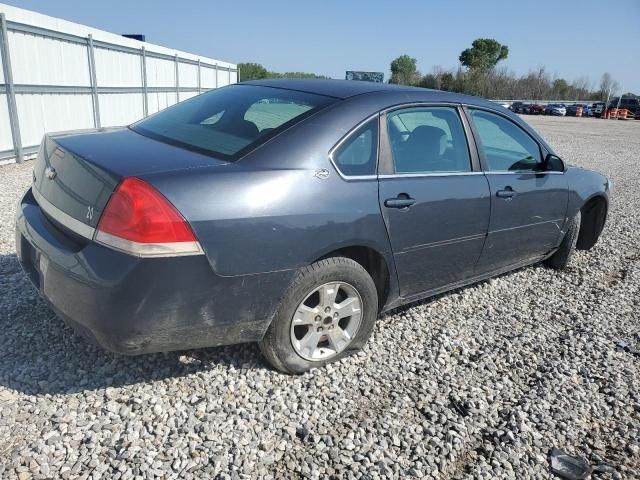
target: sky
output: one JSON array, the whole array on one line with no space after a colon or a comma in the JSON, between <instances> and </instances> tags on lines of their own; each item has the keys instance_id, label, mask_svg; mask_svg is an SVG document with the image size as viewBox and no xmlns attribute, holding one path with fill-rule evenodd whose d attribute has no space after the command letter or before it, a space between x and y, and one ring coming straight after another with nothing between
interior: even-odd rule
<instances>
[{"instance_id":1,"label":"sky","mask_svg":"<svg viewBox=\"0 0 640 480\"><path fill-rule=\"evenodd\" d=\"M509 57L502 63L519 75L544 66L550 74L570 80L587 76L595 89L603 72L609 72L620 84L623 92L631 91L640 94L640 0L480 0L404 0L400 1L358 0L263 0L184 0L180 1L162 0L0 0L6 3L116 33L143 33L149 42L233 63L256 62L273 71L305 71L343 79L346 70L383 71L388 80L390 61L404 53L416 58L420 72L429 73L434 66L457 69L459 54L477 38L491 37L509 46Z\"/></svg>"}]
</instances>

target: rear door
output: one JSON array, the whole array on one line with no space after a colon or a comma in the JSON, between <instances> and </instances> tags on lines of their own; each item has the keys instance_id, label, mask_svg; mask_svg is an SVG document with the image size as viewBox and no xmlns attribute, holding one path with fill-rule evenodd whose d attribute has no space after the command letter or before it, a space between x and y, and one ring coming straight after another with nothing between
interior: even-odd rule
<instances>
[{"instance_id":1,"label":"rear door","mask_svg":"<svg viewBox=\"0 0 640 480\"><path fill-rule=\"evenodd\" d=\"M481 253L488 227L490 203L488 184L480 169L475 149L469 149L460 110L455 106L416 106L392 110L381 116L381 135L379 177L379 202L390 238L399 279L401 295L407 297L455 283L473 275L475 265Z\"/></svg>"},{"instance_id":2,"label":"rear door","mask_svg":"<svg viewBox=\"0 0 640 480\"><path fill-rule=\"evenodd\" d=\"M474 128L474 133L480 156L491 191L491 216L487 240L477 270L481 273L498 269L542 256L557 246L561 239L560 232L565 220L568 200L568 186L564 172L545 169L540 145L523 129L510 119L495 112L470 108L468 112Z\"/></svg>"}]
</instances>

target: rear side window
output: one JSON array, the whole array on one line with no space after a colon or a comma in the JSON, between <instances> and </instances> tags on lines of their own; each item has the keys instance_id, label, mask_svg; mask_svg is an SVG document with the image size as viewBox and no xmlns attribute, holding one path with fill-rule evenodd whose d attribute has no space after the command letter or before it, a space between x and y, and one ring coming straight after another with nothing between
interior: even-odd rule
<instances>
[{"instance_id":1,"label":"rear side window","mask_svg":"<svg viewBox=\"0 0 640 480\"><path fill-rule=\"evenodd\" d=\"M251 85L233 85L200 95L162 111L131 126L132 130L155 139L227 160L233 161L263 143L274 135L334 102L336 98L291 90Z\"/></svg>"},{"instance_id":2,"label":"rear side window","mask_svg":"<svg viewBox=\"0 0 640 480\"><path fill-rule=\"evenodd\" d=\"M541 154L539 146L526 132L509 120L501 116L484 111L471 109L470 110L479 139L479 145L487 162L489 171L537 171L541 165Z\"/></svg>"},{"instance_id":3,"label":"rear side window","mask_svg":"<svg viewBox=\"0 0 640 480\"><path fill-rule=\"evenodd\" d=\"M332 155L336 166L342 174L348 176L371 175L376 173L378 145L378 118L376 117L365 124L348 137L347 139Z\"/></svg>"},{"instance_id":4,"label":"rear side window","mask_svg":"<svg viewBox=\"0 0 640 480\"><path fill-rule=\"evenodd\" d=\"M465 134L461 121L456 109L452 107L415 107L397 110L387 114L387 125L396 173L470 172L471 168L470 156Z\"/></svg>"}]
</instances>

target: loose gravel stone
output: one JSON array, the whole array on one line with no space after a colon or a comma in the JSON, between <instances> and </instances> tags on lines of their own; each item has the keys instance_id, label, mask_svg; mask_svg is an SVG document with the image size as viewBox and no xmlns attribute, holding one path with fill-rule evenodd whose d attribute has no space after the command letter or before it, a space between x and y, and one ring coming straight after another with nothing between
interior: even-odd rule
<instances>
[{"instance_id":1,"label":"loose gravel stone","mask_svg":"<svg viewBox=\"0 0 640 480\"><path fill-rule=\"evenodd\" d=\"M577 252L568 270L561 272L533 266L391 312L377 322L372 338L362 352L325 368L299 376L284 376L268 368L254 344L128 358L110 354L78 337L58 319L33 290L16 261L13 222L16 202L29 185L32 164L0 166L0 478L79 478L149 479L156 478L311 478L434 478L441 479L550 478L548 455L553 446L595 464L611 465L599 478L637 478L640 467L640 359L617 344L640 346L640 121L608 121L593 119L526 117L568 162L602 171L614 181L613 199L604 235L592 251Z\"/></svg>"}]
</instances>

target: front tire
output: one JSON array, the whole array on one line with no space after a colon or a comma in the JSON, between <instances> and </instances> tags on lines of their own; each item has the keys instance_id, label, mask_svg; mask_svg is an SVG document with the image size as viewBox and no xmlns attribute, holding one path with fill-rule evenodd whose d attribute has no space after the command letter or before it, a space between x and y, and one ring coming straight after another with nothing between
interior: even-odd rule
<instances>
[{"instance_id":1,"label":"front tire","mask_svg":"<svg viewBox=\"0 0 640 480\"><path fill-rule=\"evenodd\" d=\"M351 259L343 257L329 257L299 270L289 289L286 293L266 333L259 345L264 356L273 367L286 373L298 374L340 359L361 349L370 336L378 311L378 299L376 286L371 277L361 265Z\"/></svg>"},{"instance_id":2,"label":"front tire","mask_svg":"<svg viewBox=\"0 0 640 480\"><path fill-rule=\"evenodd\" d=\"M553 269L560 270L566 268L571 258L571 256L575 248L580 228L581 220L581 214L579 210L575 217L571 220L564 238L558 250L550 257L544 261L545 265Z\"/></svg>"}]
</instances>

